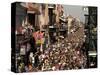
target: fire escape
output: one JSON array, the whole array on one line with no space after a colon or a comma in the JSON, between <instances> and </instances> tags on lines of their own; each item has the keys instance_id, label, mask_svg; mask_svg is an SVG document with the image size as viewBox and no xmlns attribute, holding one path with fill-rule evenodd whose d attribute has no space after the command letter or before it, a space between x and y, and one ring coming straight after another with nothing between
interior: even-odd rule
<instances>
[{"instance_id":1,"label":"fire escape","mask_svg":"<svg viewBox=\"0 0 100 75\"><path fill-rule=\"evenodd\" d=\"M87 59L87 67L90 68L96 68L97 66L97 7L87 7L88 9L88 14L85 14L85 23L86 37L87 35L86 41L86 45L88 46L85 46L87 50L86 49Z\"/></svg>"}]
</instances>

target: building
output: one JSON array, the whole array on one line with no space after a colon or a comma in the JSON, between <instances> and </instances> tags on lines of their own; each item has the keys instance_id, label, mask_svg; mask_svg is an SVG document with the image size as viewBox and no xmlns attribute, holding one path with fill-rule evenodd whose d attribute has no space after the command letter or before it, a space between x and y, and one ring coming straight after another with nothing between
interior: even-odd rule
<instances>
[{"instance_id":1,"label":"building","mask_svg":"<svg viewBox=\"0 0 100 75\"><path fill-rule=\"evenodd\" d=\"M93 68L97 67L97 7L94 7L90 6L85 8L89 9L88 10L88 14L85 14L85 21L86 19L85 23L86 37L87 35L86 41L86 45L89 45L85 47L89 50L86 51L88 60L87 62L89 63L87 63L89 68Z\"/></svg>"}]
</instances>

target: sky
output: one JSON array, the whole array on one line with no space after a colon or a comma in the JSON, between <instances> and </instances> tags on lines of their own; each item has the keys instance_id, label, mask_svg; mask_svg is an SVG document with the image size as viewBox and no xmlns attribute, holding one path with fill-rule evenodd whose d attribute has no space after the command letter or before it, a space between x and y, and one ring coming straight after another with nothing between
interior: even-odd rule
<instances>
[{"instance_id":1,"label":"sky","mask_svg":"<svg viewBox=\"0 0 100 75\"><path fill-rule=\"evenodd\" d=\"M85 22L85 18L84 14L85 14L89 13L87 11L83 11L83 6L70 5L63 5L65 14L65 16L70 15L74 16L72 17L77 17L78 18L84 23Z\"/></svg>"}]
</instances>

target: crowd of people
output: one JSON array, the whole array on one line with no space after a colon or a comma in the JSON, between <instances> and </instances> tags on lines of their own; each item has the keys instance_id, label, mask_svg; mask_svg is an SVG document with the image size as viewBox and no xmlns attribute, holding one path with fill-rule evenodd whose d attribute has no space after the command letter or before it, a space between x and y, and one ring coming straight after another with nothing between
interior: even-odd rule
<instances>
[{"instance_id":1,"label":"crowd of people","mask_svg":"<svg viewBox=\"0 0 100 75\"><path fill-rule=\"evenodd\" d=\"M57 41L53 43L49 43L49 45L44 48L43 46L43 42L39 44L38 43L33 43L33 41L36 42L36 39L38 38L31 38L30 42L28 43L26 49L27 49L26 51L26 55L24 52L24 57L19 59L21 62L18 65L18 72L31 72L36 71L34 72L39 71L48 71L65 70L78 69L82 69L86 67L87 57L86 59L86 54L81 50L82 48L82 46L85 41L85 37L86 37L84 33L84 28L83 24L78 21L75 19L74 18L71 26L69 29L70 29L70 33L65 37L62 35L63 36L58 35L60 36L54 36L57 37ZM39 39L40 37L40 36L46 39L46 37L43 37L45 33L45 32L43 33L39 31L33 33L39 33L34 35L37 37L39 34ZM21 61L22 58L23 60L27 61L25 62ZM34 37L33 35L32 37ZM30 31L30 28L29 29ZM31 29L32 31L32 28Z\"/></svg>"},{"instance_id":2,"label":"crowd of people","mask_svg":"<svg viewBox=\"0 0 100 75\"><path fill-rule=\"evenodd\" d=\"M67 43L67 40L65 39L60 39L58 44L58 42L57 42L53 44L49 45L50 46L41 52L42 51L40 51L34 54L31 52L30 53L29 59L30 63L26 66L25 65L25 70L26 72L30 71L28 72L33 71L49 71L64 70L79 69L85 68L86 64L86 60L87 60L85 55L84 55L80 49L79 45L78 47L76 43ZM36 55L37 57L37 58L35 61L35 57ZM37 60L39 61L36 63L34 62ZM37 66L34 65L37 64Z\"/></svg>"},{"instance_id":3,"label":"crowd of people","mask_svg":"<svg viewBox=\"0 0 100 75\"><path fill-rule=\"evenodd\" d=\"M90 66L98 65L94 62L96 62L96 56L94 59L94 56L90 58L89 55L89 50L91 50L93 41L88 41L92 38L92 34L91 36L89 36L91 32L96 32L96 28L95 27L94 31L88 30L92 28L91 27L90 25L89 29L76 17L71 16L69 12L69 15L65 13L65 7L62 6L64 5L56 4L45 4L27 3L21 3L21 6L19 3L18 10L20 6L24 7L26 10L24 11L28 14L24 16L26 17L21 17L21 19L18 15L18 19L21 20L23 19L22 24L22 25L17 24L15 33L16 35L15 41L16 45L14 46L16 50L12 50L12 58L13 60L12 65L12 69L17 70L14 72L28 72L47 71L68 70L75 69L79 69L90 68L87 66L91 65ZM90 59L93 62L91 63L90 64ZM20 11L19 13L21 14ZM93 37L94 39L94 34ZM96 42L95 39L94 41ZM19 22L21 22L20 20ZM93 46L94 48L94 44ZM94 50L96 49L92 49ZM31 17L32 16L34 17Z\"/></svg>"}]
</instances>

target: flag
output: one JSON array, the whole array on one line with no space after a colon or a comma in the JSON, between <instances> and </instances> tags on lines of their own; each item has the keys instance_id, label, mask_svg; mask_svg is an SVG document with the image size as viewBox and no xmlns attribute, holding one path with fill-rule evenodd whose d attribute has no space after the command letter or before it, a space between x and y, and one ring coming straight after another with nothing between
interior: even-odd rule
<instances>
[{"instance_id":1,"label":"flag","mask_svg":"<svg viewBox=\"0 0 100 75\"><path fill-rule=\"evenodd\" d=\"M34 39L35 38L37 44L43 44L44 42L43 37L44 33L42 32L36 31L38 32L34 32L33 35Z\"/></svg>"}]
</instances>

